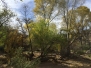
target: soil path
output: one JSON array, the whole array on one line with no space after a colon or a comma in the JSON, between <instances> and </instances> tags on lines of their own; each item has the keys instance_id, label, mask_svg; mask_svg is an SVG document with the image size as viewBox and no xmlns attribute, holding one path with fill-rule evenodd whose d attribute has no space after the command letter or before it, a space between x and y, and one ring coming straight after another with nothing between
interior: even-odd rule
<instances>
[{"instance_id":1,"label":"soil path","mask_svg":"<svg viewBox=\"0 0 91 68\"><path fill-rule=\"evenodd\" d=\"M58 64L57 62L49 61L41 63L38 68L91 68L91 57L89 57L89 58L85 56L86 57L81 56L79 57L71 58L71 59L63 61L62 60L58 60Z\"/></svg>"}]
</instances>

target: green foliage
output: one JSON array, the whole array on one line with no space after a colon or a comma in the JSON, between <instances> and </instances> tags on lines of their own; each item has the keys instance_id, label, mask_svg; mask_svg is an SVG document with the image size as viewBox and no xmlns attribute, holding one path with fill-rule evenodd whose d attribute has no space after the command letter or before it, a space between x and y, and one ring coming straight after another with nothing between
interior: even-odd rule
<instances>
[{"instance_id":1,"label":"green foliage","mask_svg":"<svg viewBox=\"0 0 91 68\"><path fill-rule=\"evenodd\" d=\"M9 10L5 8L3 8L1 12L0 10L0 27L4 25L5 25L5 26L9 24L7 23L11 21L9 20L16 15L12 14L14 13Z\"/></svg>"},{"instance_id":2,"label":"green foliage","mask_svg":"<svg viewBox=\"0 0 91 68\"><path fill-rule=\"evenodd\" d=\"M4 50L5 44L7 33L7 26L3 26L1 27L0 28L0 50Z\"/></svg>"},{"instance_id":3,"label":"green foliage","mask_svg":"<svg viewBox=\"0 0 91 68\"><path fill-rule=\"evenodd\" d=\"M88 45L82 45L81 49L82 48L84 50L89 50L90 48L90 46Z\"/></svg>"},{"instance_id":4,"label":"green foliage","mask_svg":"<svg viewBox=\"0 0 91 68\"><path fill-rule=\"evenodd\" d=\"M27 60L25 57L24 58L22 54L23 48L19 47L21 48L16 49L15 56L11 58L11 60L9 64L9 66L12 66L14 68L36 68L36 66L40 63L39 60L40 59L36 59L32 61Z\"/></svg>"},{"instance_id":5,"label":"green foliage","mask_svg":"<svg viewBox=\"0 0 91 68\"><path fill-rule=\"evenodd\" d=\"M35 60L30 62L26 58L22 56L22 48L17 49L15 53L15 49L23 45L29 45L31 49L32 53L33 52L35 48L35 50L41 50L41 54L45 56L46 55L52 50L55 51L57 50L64 55L67 54L66 57L70 52L71 50L75 53L80 55L84 53L84 50L88 50L90 48L87 44L86 46L87 42L89 44L90 44L90 40L91 26L91 13L89 8L85 6L78 6L84 1L82 0L62 0L34 0L35 2L35 6L34 10L35 14L38 19L38 21L36 18L36 21L32 23L32 20L29 24L29 21L31 20L27 19L28 11L26 6L24 9L25 17L27 18L23 19L26 23L26 32L24 28L24 32L23 32L23 30L21 34L18 29L13 29L8 27L8 22L10 22L10 19L14 16L12 12L11 11L4 8L1 12L0 10L0 50L3 49L6 51L9 58L9 59L11 58L9 65L14 67L15 68L27 68L36 66L36 62L39 62ZM63 26L57 31L57 28L55 23L53 23L51 22L55 20L54 19L62 16L61 21ZM21 25L22 31L23 29L22 25L21 23L23 22L18 20L18 21ZM26 39L25 37L29 37L27 38L26 42L28 43L24 43L24 39ZM85 45L84 46L85 41L86 43ZM21 0L19 1L24 1L22 0ZM59 31L61 32L59 33L58 31ZM73 50L71 49L72 47L73 49ZM26 49L28 48L27 46ZM24 33L24 35L22 34ZM17 54L15 55L13 54Z\"/></svg>"},{"instance_id":6,"label":"green foliage","mask_svg":"<svg viewBox=\"0 0 91 68\"><path fill-rule=\"evenodd\" d=\"M79 55L83 55L84 54L84 50L79 50L75 52L77 53L75 54Z\"/></svg>"},{"instance_id":7,"label":"green foliage","mask_svg":"<svg viewBox=\"0 0 91 68\"><path fill-rule=\"evenodd\" d=\"M10 21L11 17L15 16L14 15L11 11L5 8L3 8L1 12L0 10L0 48L3 49L4 49L5 44L8 31L9 27L8 29L8 22Z\"/></svg>"},{"instance_id":8,"label":"green foliage","mask_svg":"<svg viewBox=\"0 0 91 68\"><path fill-rule=\"evenodd\" d=\"M29 27L30 30L31 28L30 33L31 34L30 37L32 39L32 43L36 45L37 49L41 49L41 52L44 52L42 53L47 54L48 49L50 49L55 42L56 44L57 38L56 39L57 35L56 37L57 33L56 25L52 23L53 24L49 23L50 22L43 19L41 20L39 20L39 21L35 23L31 23L28 25Z\"/></svg>"},{"instance_id":9,"label":"green foliage","mask_svg":"<svg viewBox=\"0 0 91 68\"><path fill-rule=\"evenodd\" d=\"M57 15L58 17L58 15L60 11L58 8L59 4L62 4L61 1L57 0L34 0L35 4L35 6L34 10L35 14L37 14L41 16L45 19L51 19L51 20L55 18ZM56 14L55 11L55 10L59 10L58 11ZM61 6L60 5L60 7L61 7ZM56 6L56 9L55 8ZM54 15L53 16L53 14L54 14Z\"/></svg>"},{"instance_id":10,"label":"green foliage","mask_svg":"<svg viewBox=\"0 0 91 68\"><path fill-rule=\"evenodd\" d=\"M91 57L91 54L88 54L89 57Z\"/></svg>"}]
</instances>

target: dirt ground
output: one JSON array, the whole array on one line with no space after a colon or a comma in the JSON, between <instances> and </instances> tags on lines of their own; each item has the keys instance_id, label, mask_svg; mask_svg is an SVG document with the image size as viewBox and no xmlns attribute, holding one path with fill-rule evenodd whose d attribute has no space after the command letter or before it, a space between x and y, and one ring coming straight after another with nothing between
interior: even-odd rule
<instances>
[{"instance_id":1,"label":"dirt ground","mask_svg":"<svg viewBox=\"0 0 91 68\"><path fill-rule=\"evenodd\" d=\"M91 68L91 57L90 57L83 55L83 56L72 58L67 60L63 60L65 61L58 59L60 60L56 60L59 62L50 61L44 62L40 64L38 68Z\"/></svg>"},{"instance_id":2,"label":"dirt ground","mask_svg":"<svg viewBox=\"0 0 91 68\"><path fill-rule=\"evenodd\" d=\"M88 55L82 55L82 56L74 56L66 60L61 60L59 55L58 56L57 55L53 57L57 57L55 58L56 59L56 61L50 58L48 61L45 62L41 62L40 65L37 68L91 68L91 56L90 57ZM3 68L5 68L7 65L4 64ZM39 56L40 54L37 53L37 56ZM5 57L3 56L3 58ZM2 66L0 65L0 66ZM2 56L1 56L2 57ZM1 68L1 67L0 68Z\"/></svg>"}]
</instances>

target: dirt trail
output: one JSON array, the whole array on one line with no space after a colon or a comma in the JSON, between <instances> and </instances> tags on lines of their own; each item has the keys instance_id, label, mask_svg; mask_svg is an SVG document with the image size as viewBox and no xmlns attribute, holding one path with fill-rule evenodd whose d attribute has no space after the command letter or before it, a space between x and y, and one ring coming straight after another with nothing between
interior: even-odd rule
<instances>
[{"instance_id":1,"label":"dirt trail","mask_svg":"<svg viewBox=\"0 0 91 68\"><path fill-rule=\"evenodd\" d=\"M91 68L91 57L89 58L81 56L82 57L77 57L72 59L72 58L68 60L62 61L63 60L58 60L58 64L57 62L48 61L40 64L38 68Z\"/></svg>"},{"instance_id":2,"label":"dirt trail","mask_svg":"<svg viewBox=\"0 0 91 68\"><path fill-rule=\"evenodd\" d=\"M91 63L82 63L77 61L69 60L68 61L60 62L62 63L57 63L49 62L41 63L38 68L91 68Z\"/></svg>"},{"instance_id":3,"label":"dirt trail","mask_svg":"<svg viewBox=\"0 0 91 68\"><path fill-rule=\"evenodd\" d=\"M43 62L36 68L91 68L91 55L90 57L87 55L77 56L79 57L75 56L71 57L71 58L66 60L62 60L58 57L61 57L56 55L57 59L56 57L57 61L54 60L56 59L52 59L52 58L48 60L50 61ZM3 67L4 68L8 65L6 64L4 64ZM3 57L4 59L4 56L0 55L1 59ZM1 68L2 65L0 65L0 68ZM3 58L2 60L4 61ZM38 53L38 55L39 55L39 54Z\"/></svg>"}]
</instances>

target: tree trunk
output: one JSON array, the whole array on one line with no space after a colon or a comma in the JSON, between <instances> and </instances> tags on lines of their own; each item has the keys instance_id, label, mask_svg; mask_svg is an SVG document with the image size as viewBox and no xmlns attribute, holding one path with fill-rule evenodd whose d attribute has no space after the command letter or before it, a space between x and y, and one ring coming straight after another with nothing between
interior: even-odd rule
<instances>
[{"instance_id":1,"label":"tree trunk","mask_svg":"<svg viewBox=\"0 0 91 68\"><path fill-rule=\"evenodd\" d=\"M70 55L71 54L70 49L70 45L66 45L68 46L62 46L61 49L60 56L61 54L61 59L68 58Z\"/></svg>"}]
</instances>

